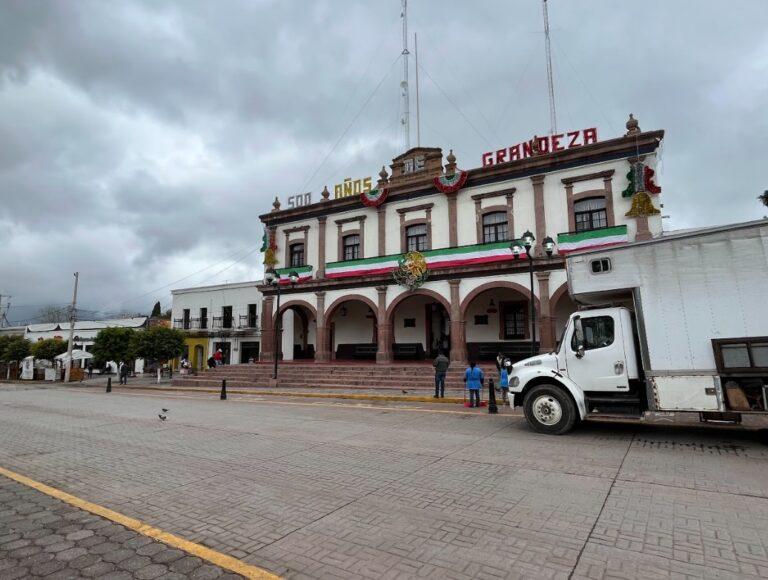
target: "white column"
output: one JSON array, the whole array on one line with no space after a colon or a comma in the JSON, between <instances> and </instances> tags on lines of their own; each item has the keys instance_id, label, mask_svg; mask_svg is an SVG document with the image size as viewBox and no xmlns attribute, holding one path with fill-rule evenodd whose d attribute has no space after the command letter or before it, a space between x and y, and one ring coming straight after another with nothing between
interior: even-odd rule
<instances>
[{"instance_id":1,"label":"white column","mask_svg":"<svg viewBox=\"0 0 768 580\"><path fill-rule=\"evenodd\" d=\"M295 314L293 309L289 308L284 313L282 317L281 327L282 329L282 346L283 360L293 360L294 344L294 320Z\"/></svg>"}]
</instances>

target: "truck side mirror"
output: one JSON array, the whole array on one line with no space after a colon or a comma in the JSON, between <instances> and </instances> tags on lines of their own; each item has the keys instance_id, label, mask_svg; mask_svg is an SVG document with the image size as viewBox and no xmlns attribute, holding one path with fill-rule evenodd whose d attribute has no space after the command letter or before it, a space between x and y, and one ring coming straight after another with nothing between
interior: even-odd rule
<instances>
[{"instance_id":1,"label":"truck side mirror","mask_svg":"<svg viewBox=\"0 0 768 580\"><path fill-rule=\"evenodd\" d=\"M581 318L580 316L574 316L574 334L576 341L576 358L583 358L585 354L584 339L583 328Z\"/></svg>"}]
</instances>

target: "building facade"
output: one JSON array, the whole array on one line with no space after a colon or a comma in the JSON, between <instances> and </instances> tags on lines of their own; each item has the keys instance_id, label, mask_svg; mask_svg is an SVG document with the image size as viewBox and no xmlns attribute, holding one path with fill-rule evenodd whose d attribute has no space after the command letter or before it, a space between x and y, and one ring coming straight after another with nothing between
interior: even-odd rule
<instances>
[{"instance_id":1,"label":"building facade","mask_svg":"<svg viewBox=\"0 0 768 580\"><path fill-rule=\"evenodd\" d=\"M218 349L222 350L224 364L236 364L259 360L260 352L260 338L259 315L261 295L257 288L257 282L242 282L201 287L172 290L172 327L185 331L187 350L186 357L195 369L203 369L207 359Z\"/></svg>"},{"instance_id":2,"label":"building facade","mask_svg":"<svg viewBox=\"0 0 768 580\"><path fill-rule=\"evenodd\" d=\"M262 285L261 360L272 360L276 349L283 359L307 358L320 362L347 359L388 363L398 360L431 358L441 349L454 361L493 359L500 351L517 360L531 354L532 345L537 351L553 349L569 315L576 307L568 296L563 255L581 248L605 246L657 236L662 230L658 187L653 178L663 131L643 132L630 115L625 136L598 142L596 130L577 144L571 134L541 138L483 155L481 167L461 171L451 151L444 159L440 148L414 148L395 158L370 191L332 199L326 187L319 203L283 210L276 198L272 211L260 216L268 234L267 266L273 264L281 279L279 312L275 288ZM510 246L528 230L533 234L533 293L526 251L516 258ZM557 242L551 257L541 245L548 236ZM274 342L275 316L281 317L281 338ZM299 282L291 285L286 278L290 271L299 275Z\"/></svg>"}]
</instances>

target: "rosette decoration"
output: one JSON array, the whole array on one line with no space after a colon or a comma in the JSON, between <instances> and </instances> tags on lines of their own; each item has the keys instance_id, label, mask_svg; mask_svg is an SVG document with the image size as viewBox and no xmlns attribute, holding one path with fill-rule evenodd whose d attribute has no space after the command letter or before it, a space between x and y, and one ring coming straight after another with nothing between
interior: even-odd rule
<instances>
[{"instance_id":1,"label":"rosette decoration","mask_svg":"<svg viewBox=\"0 0 768 580\"><path fill-rule=\"evenodd\" d=\"M369 207L378 207L386 200L388 193L388 188L380 188L382 187L368 191L363 191L361 194L361 200L363 204Z\"/></svg>"},{"instance_id":2,"label":"rosette decoration","mask_svg":"<svg viewBox=\"0 0 768 580\"><path fill-rule=\"evenodd\" d=\"M468 175L468 171L458 170L452 175L447 175L439 176L434 178L434 183L437 190L443 193L454 193L463 187L466 182Z\"/></svg>"}]
</instances>

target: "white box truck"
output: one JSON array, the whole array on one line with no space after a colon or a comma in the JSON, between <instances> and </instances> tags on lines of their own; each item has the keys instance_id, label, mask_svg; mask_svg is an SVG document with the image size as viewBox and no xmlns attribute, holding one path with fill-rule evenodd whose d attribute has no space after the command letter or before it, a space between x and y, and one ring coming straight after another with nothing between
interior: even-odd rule
<instances>
[{"instance_id":1,"label":"white box truck","mask_svg":"<svg viewBox=\"0 0 768 580\"><path fill-rule=\"evenodd\" d=\"M640 417L647 411L696 412L702 420L740 421L743 414L768 414L768 219L731 225L670 233L656 239L568 255L566 259L569 292L581 309L571 315L555 352L528 358L513 365L510 382L510 404L523 407L527 422L537 431L562 435L579 421L598 416Z\"/></svg>"}]
</instances>

